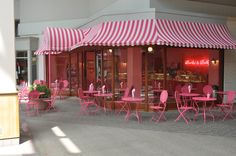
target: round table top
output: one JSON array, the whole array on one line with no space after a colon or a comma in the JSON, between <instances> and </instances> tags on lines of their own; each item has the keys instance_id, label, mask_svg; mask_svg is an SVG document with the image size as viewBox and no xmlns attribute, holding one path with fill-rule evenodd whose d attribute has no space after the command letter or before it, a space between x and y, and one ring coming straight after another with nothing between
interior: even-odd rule
<instances>
[{"instance_id":1,"label":"round table top","mask_svg":"<svg viewBox=\"0 0 236 156\"><path fill-rule=\"evenodd\" d=\"M164 90L160 89L154 89L151 91L156 92L162 92Z\"/></svg>"},{"instance_id":2,"label":"round table top","mask_svg":"<svg viewBox=\"0 0 236 156\"><path fill-rule=\"evenodd\" d=\"M123 101L130 102L139 102L144 101L144 98L136 97L126 97L122 98Z\"/></svg>"},{"instance_id":3,"label":"round table top","mask_svg":"<svg viewBox=\"0 0 236 156\"><path fill-rule=\"evenodd\" d=\"M214 101L218 99L214 98L210 97L211 98L203 97L193 97L193 100L202 101Z\"/></svg>"},{"instance_id":4,"label":"round table top","mask_svg":"<svg viewBox=\"0 0 236 156\"><path fill-rule=\"evenodd\" d=\"M99 92L94 90L93 91L89 90L88 90L84 91L83 92L83 93L88 94L95 94Z\"/></svg>"},{"instance_id":5,"label":"round table top","mask_svg":"<svg viewBox=\"0 0 236 156\"><path fill-rule=\"evenodd\" d=\"M195 93L181 93L178 95L183 96L190 97L199 96L201 94Z\"/></svg>"},{"instance_id":6,"label":"round table top","mask_svg":"<svg viewBox=\"0 0 236 156\"><path fill-rule=\"evenodd\" d=\"M111 93L99 93L101 94L97 93L99 94L94 94L94 96L101 97L110 97L114 95Z\"/></svg>"}]
</instances>

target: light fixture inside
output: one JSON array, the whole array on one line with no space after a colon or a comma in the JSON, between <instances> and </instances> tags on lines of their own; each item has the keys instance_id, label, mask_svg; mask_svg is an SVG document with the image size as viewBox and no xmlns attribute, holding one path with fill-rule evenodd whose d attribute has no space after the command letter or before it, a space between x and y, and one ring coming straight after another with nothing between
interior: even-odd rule
<instances>
[{"instance_id":1,"label":"light fixture inside","mask_svg":"<svg viewBox=\"0 0 236 156\"><path fill-rule=\"evenodd\" d=\"M112 49L108 49L109 52L112 53Z\"/></svg>"},{"instance_id":2,"label":"light fixture inside","mask_svg":"<svg viewBox=\"0 0 236 156\"><path fill-rule=\"evenodd\" d=\"M152 47L148 47L148 52L152 52L153 50L153 48Z\"/></svg>"},{"instance_id":3,"label":"light fixture inside","mask_svg":"<svg viewBox=\"0 0 236 156\"><path fill-rule=\"evenodd\" d=\"M219 61L218 60L213 58L211 61L212 64L217 64Z\"/></svg>"}]
</instances>

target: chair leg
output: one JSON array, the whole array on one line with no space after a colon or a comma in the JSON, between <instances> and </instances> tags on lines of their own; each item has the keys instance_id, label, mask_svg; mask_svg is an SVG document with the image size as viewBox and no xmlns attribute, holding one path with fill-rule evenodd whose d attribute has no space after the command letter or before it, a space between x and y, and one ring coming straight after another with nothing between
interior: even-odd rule
<instances>
[{"instance_id":1,"label":"chair leg","mask_svg":"<svg viewBox=\"0 0 236 156\"><path fill-rule=\"evenodd\" d=\"M166 118L164 114L164 111L162 111L157 121L156 120L156 124L159 123L160 119L163 118L166 120Z\"/></svg>"}]
</instances>

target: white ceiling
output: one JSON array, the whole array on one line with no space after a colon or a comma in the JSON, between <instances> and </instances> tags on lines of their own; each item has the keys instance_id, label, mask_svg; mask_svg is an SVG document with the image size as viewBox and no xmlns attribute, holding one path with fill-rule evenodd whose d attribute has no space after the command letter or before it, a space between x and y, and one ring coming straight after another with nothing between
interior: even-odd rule
<instances>
[{"instance_id":1,"label":"white ceiling","mask_svg":"<svg viewBox=\"0 0 236 156\"><path fill-rule=\"evenodd\" d=\"M236 0L188 0L191 1L196 1L208 3L216 4L230 6L236 7Z\"/></svg>"}]
</instances>

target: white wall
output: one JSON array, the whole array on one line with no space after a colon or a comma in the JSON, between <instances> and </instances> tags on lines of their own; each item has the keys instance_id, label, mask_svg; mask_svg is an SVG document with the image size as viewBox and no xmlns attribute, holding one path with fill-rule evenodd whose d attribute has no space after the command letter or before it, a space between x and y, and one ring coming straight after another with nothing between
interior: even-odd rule
<instances>
[{"instance_id":1,"label":"white wall","mask_svg":"<svg viewBox=\"0 0 236 156\"><path fill-rule=\"evenodd\" d=\"M48 26L61 27L65 27L72 28L84 26L84 25L89 26L96 24L102 21L113 20L125 20L130 19L151 18L155 18L155 9L150 9L149 7L150 5L149 0L77 0L70 0L70 2L67 0L29 0L20 0L20 14L21 22L19 26L19 36L36 36L42 33L43 29ZM81 10L76 13L72 10L76 9ZM61 8L59 14L57 7ZM61 2L55 5L55 1ZM45 11L40 8L46 7ZM86 8L86 11L83 9Z\"/></svg>"},{"instance_id":2,"label":"white wall","mask_svg":"<svg viewBox=\"0 0 236 156\"><path fill-rule=\"evenodd\" d=\"M109 7L109 5L110 5L116 1L118 0L87 0L89 4L89 9L90 15L96 14L95 13L100 11L104 9L105 7Z\"/></svg>"},{"instance_id":3,"label":"white wall","mask_svg":"<svg viewBox=\"0 0 236 156\"><path fill-rule=\"evenodd\" d=\"M14 15L15 19L20 19L20 0L14 0Z\"/></svg>"},{"instance_id":4,"label":"white wall","mask_svg":"<svg viewBox=\"0 0 236 156\"><path fill-rule=\"evenodd\" d=\"M228 16L236 16L236 7L228 6L224 5L220 5L209 3L199 2L195 1L183 0L150 0L151 7L157 8L156 9L157 11L170 12L170 13L176 11L180 13L195 13L198 15L214 15L227 17Z\"/></svg>"},{"instance_id":5,"label":"white wall","mask_svg":"<svg viewBox=\"0 0 236 156\"><path fill-rule=\"evenodd\" d=\"M225 50L225 54L224 57L225 61L224 66L224 89L227 90L236 90L236 68L236 50ZM231 33L234 37L236 40L236 19L234 18L229 18L227 22L227 25L230 30Z\"/></svg>"},{"instance_id":6,"label":"white wall","mask_svg":"<svg viewBox=\"0 0 236 156\"><path fill-rule=\"evenodd\" d=\"M20 0L20 12L21 22L25 23L26 22L30 22L49 21L66 20L71 19L75 19L84 18L89 16L89 5L87 1L85 0Z\"/></svg>"},{"instance_id":7,"label":"white wall","mask_svg":"<svg viewBox=\"0 0 236 156\"><path fill-rule=\"evenodd\" d=\"M178 2L175 0L150 0L151 2L151 7L156 9L156 17L158 18L162 18L176 20L191 21L196 22L219 23L225 23L226 21L226 17L224 16L235 15L236 17L236 8L227 6L217 5L205 3L196 2L184 0L178 0ZM225 12L224 10L229 10Z\"/></svg>"},{"instance_id":8,"label":"white wall","mask_svg":"<svg viewBox=\"0 0 236 156\"><path fill-rule=\"evenodd\" d=\"M4 0L6 1L1 1L0 10L1 10L0 17L0 75L1 79L0 84L0 93L11 93L16 91L16 82L15 61L15 44L14 23L14 5L13 0Z\"/></svg>"}]
</instances>

